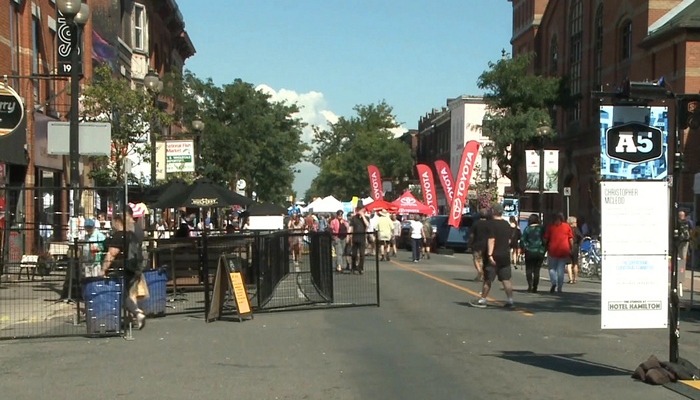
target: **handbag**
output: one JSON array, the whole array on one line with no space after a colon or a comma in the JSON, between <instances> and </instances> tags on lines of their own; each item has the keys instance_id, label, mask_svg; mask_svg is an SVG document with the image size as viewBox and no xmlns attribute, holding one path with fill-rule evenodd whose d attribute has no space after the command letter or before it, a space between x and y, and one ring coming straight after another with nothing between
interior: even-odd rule
<instances>
[{"instance_id":1,"label":"handbag","mask_svg":"<svg viewBox=\"0 0 700 400\"><path fill-rule=\"evenodd\" d=\"M151 297L150 296L150 295L147 283L142 274L138 281L137 288L137 298L143 299Z\"/></svg>"}]
</instances>

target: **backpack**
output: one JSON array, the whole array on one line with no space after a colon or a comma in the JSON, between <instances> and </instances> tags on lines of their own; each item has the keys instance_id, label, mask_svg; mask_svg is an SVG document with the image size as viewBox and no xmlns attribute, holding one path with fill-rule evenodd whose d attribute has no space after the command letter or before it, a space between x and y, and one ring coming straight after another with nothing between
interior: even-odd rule
<instances>
[{"instance_id":1,"label":"backpack","mask_svg":"<svg viewBox=\"0 0 700 400\"><path fill-rule=\"evenodd\" d=\"M529 226L526 228L522 238L523 246L526 252L533 255L541 256L545 254L545 248L543 240L543 227L540 225L536 226Z\"/></svg>"},{"instance_id":2,"label":"backpack","mask_svg":"<svg viewBox=\"0 0 700 400\"><path fill-rule=\"evenodd\" d=\"M338 235L337 235L340 240L341 238L341 240L346 238L348 233L348 228L346 222L342 221L344 222L339 222Z\"/></svg>"},{"instance_id":3,"label":"backpack","mask_svg":"<svg viewBox=\"0 0 700 400\"><path fill-rule=\"evenodd\" d=\"M685 221L680 221L679 228L679 240L682 242L686 242L690 241L690 225L688 221L684 220Z\"/></svg>"}]
</instances>

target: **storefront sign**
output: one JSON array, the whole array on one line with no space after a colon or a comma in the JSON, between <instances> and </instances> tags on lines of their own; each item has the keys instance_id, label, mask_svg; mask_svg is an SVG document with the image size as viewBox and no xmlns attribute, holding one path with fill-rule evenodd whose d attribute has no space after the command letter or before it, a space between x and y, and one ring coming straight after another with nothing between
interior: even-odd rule
<instances>
[{"instance_id":1,"label":"storefront sign","mask_svg":"<svg viewBox=\"0 0 700 400\"><path fill-rule=\"evenodd\" d=\"M19 127L23 119L24 113L24 108L22 100L18 94L11 88L6 86L0 85L0 137L7 135Z\"/></svg>"},{"instance_id":2,"label":"storefront sign","mask_svg":"<svg viewBox=\"0 0 700 400\"><path fill-rule=\"evenodd\" d=\"M195 172L195 152L193 140L170 140L166 142L166 173L189 172Z\"/></svg>"},{"instance_id":3,"label":"storefront sign","mask_svg":"<svg viewBox=\"0 0 700 400\"><path fill-rule=\"evenodd\" d=\"M667 327L668 298L668 287L669 221L663 210L669 210L669 190L668 183L664 181L603 181L601 185L601 219L604 242L602 250L602 269L603 273L601 301L601 329L643 329ZM649 229L651 217L653 229Z\"/></svg>"}]
</instances>

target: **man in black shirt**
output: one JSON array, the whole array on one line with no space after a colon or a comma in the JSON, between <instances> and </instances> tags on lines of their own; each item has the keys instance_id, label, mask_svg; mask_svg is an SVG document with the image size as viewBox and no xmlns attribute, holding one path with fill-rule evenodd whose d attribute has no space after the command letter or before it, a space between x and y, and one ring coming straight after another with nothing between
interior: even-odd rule
<instances>
[{"instance_id":1,"label":"man in black shirt","mask_svg":"<svg viewBox=\"0 0 700 400\"><path fill-rule=\"evenodd\" d=\"M355 215L350 220L350 225L352 232L352 271L353 275L357 271L363 275L366 242L366 233L369 222L365 216L365 210L363 206L357 206Z\"/></svg>"},{"instance_id":2,"label":"man in black shirt","mask_svg":"<svg viewBox=\"0 0 700 400\"><path fill-rule=\"evenodd\" d=\"M488 236L487 229L487 210L483 208L479 214L479 219L473 223L469 231L469 244L472 250L473 261L478 275L473 279L476 281L483 281L484 276L483 271L483 260L486 250Z\"/></svg>"},{"instance_id":3,"label":"man in black shirt","mask_svg":"<svg viewBox=\"0 0 700 400\"><path fill-rule=\"evenodd\" d=\"M487 298L493 282L497 276L500 282L501 281L508 297L505 307L513 307L513 291L511 279L511 266L510 247L511 227L509 223L502 218L503 214L503 207L499 204L495 204L492 208L492 220L488 222L488 237L484 262L484 282L481 297L476 303L472 303L473 307L486 308L487 304Z\"/></svg>"}]
</instances>

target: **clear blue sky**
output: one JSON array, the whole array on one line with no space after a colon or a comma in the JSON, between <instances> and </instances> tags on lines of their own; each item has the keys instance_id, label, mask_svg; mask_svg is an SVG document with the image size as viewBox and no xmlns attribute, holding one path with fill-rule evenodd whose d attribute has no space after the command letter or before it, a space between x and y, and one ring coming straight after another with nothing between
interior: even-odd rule
<instances>
[{"instance_id":1,"label":"clear blue sky","mask_svg":"<svg viewBox=\"0 0 700 400\"><path fill-rule=\"evenodd\" d=\"M295 0L177 0L188 31L198 53L186 62L186 67L202 78L210 77L218 84L225 84L239 78L256 85L264 84L276 91L286 89L301 94L311 92L322 92L322 108L340 116L350 116L354 105L375 103L383 99L393 106L398 121L408 128L416 128L420 116L431 109L444 106L447 98L465 94L481 94L476 85L477 78L487 67L488 61L500 58L503 47L509 51L512 21L511 3L506 0ZM313 174L304 168L304 175L294 184L301 196Z\"/></svg>"}]
</instances>

